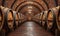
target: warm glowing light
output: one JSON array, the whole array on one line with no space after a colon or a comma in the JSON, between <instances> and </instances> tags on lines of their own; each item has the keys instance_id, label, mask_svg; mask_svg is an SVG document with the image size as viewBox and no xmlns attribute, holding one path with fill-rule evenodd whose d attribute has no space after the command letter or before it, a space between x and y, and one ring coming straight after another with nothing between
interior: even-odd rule
<instances>
[{"instance_id":1,"label":"warm glowing light","mask_svg":"<svg viewBox=\"0 0 60 36\"><path fill-rule=\"evenodd\" d=\"M33 10L29 10L27 11L31 11Z\"/></svg>"},{"instance_id":2,"label":"warm glowing light","mask_svg":"<svg viewBox=\"0 0 60 36\"><path fill-rule=\"evenodd\" d=\"M30 13L33 13L29 11L28 13L32 14Z\"/></svg>"},{"instance_id":3,"label":"warm glowing light","mask_svg":"<svg viewBox=\"0 0 60 36\"><path fill-rule=\"evenodd\" d=\"M30 1L26 3L32 4L34 3Z\"/></svg>"},{"instance_id":4,"label":"warm glowing light","mask_svg":"<svg viewBox=\"0 0 60 36\"><path fill-rule=\"evenodd\" d=\"M32 6L28 6L29 10L30 9L34 8Z\"/></svg>"}]
</instances>

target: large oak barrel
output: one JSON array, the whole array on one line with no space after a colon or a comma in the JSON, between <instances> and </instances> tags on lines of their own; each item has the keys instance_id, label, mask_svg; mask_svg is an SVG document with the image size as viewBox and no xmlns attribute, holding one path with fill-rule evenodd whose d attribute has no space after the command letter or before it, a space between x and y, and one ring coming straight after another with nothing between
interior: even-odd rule
<instances>
[{"instance_id":1,"label":"large oak barrel","mask_svg":"<svg viewBox=\"0 0 60 36\"><path fill-rule=\"evenodd\" d=\"M59 12L57 18L57 27L58 27L55 31L55 35L58 36L60 36L60 6L59 8Z\"/></svg>"},{"instance_id":2,"label":"large oak barrel","mask_svg":"<svg viewBox=\"0 0 60 36\"><path fill-rule=\"evenodd\" d=\"M16 16L16 24L18 28L19 25L19 15L17 11Z\"/></svg>"},{"instance_id":3,"label":"large oak barrel","mask_svg":"<svg viewBox=\"0 0 60 36\"><path fill-rule=\"evenodd\" d=\"M20 14L20 18L21 24L23 19L24 19L22 13L18 13Z\"/></svg>"},{"instance_id":4,"label":"large oak barrel","mask_svg":"<svg viewBox=\"0 0 60 36\"><path fill-rule=\"evenodd\" d=\"M13 21L15 21L14 18L13 11L12 10L8 10L6 13L6 16L7 20L6 18L9 29L13 31L14 29L15 22Z\"/></svg>"},{"instance_id":5,"label":"large oak barrel","mask_svg":"<svg viewBox=\"0 0 60 36\"><path fill-rule=\"evenodd\" d=\"M41 16L42 22L41 20L42 26L43 28L46 24L45 25L46 17L47 11L43 11L45 12L42 12L42 18Z\"/></svg>"},{"instance_id":6,"label":"large oak barrel","mask_svg":"<svg viewBox=\"0 0 60 36\"><path fill-rule=\"evenodd\" d=\"M41 25L41 14L40 12L39 19L40 21L39 22Z\"/></svg>"},{"instance_id":7,"label":"large oak barrel","mask_svg":"<svg viewBox=\"0 0 60 36\"><path fill-rule=\"evenodd\" d=\"M2 19L1 24L1 29L0 27L1 31L1 35L6 35L6 34L8 31L8 25L6 20L6 16L5 16L8 9L8 8L0 6L0 12L1 16L0 14L1 18L1 21Z\"/></svg>"},{"instance_id":8,"label":"large oak barrel","mask_svg":"<svg viewBox=\"0 0 60 36\"><path fill-rule=\"evenodd\" d=\"M1 9L0 7L0 32L2 30L4 23L4 14Z\"/></svg>"},{"instance_id":9,"label":"large oak barrel","mask_svg":"<svg viewBox=\"0 0 60 36\"><path fill-rule=\"evenodd\" d=\"M32 21L37 22L35 23L39 23L37 24L41 26L40 17L41 13L39 13L37 14L32 17Z\"/></svg>"},{"instance_id":10,"label":"large oak barrel","mask_svg":"<svg viewBox=\"0 0 60 36\"><path fill-rule=\"evenodd\" d=\"M41 25L41 21L42 13L39 13L36 17L36 19L39 24L40 25Z\"/></svg>"},{"instance_id":11,"label":"large oak barrel","mask_svg":"<svg viewBox=\"0 0 60 36\"><path fill-rule=\"evenodd\" d=\"M42 14L44 13L41 12L39 17L40 19L40 24L42 27Z\"/></svg>"},{"instance_id":12,"label":"large oak barrel","mask_svg":"<svg viewBox=\"0 0 60 36\"><path fill-rule=\"evenodd\" d=\"M2 12L6 13L5 14L4 16L6 17L4 18L5 20L4 26L6 27L3 27L9 31L10 30L12 30L13 32L14 28L14 23L15 25L14 20L13 11L10 9L6 7L2 7L1 5Z\"/></svg>"},{"instance_id":13,"label":"large oak barrel","mask_svg":"<svg viewBox=\"0 0 60 36\"><path fill-rule=\"evenodd\" d=\"M60 29L60 8L59 11L57 18L57 24L59 31Z\"/></svg>"},{"instance_id":14,"label":"large oak barrel","mask_svg":"<svg viewBox=\"0 0 60 36\"><path fill-rule=\"evenodd\" d=\"M46 17L46 22L47 28L46 26L47 30L51 30L49 31L53 30L56 23L56 17L53 10L51 9L50 9L47 14Z\"/></svg>"},{"instance_id":15,"label":"large oak barrel","mask_svg":"<svg viewBox=\"0 0 60 36\"><path fill-rule=\"evenodd\" d=\"M60 6L59 6L55 8L52 8L53 12L54 11L56 18L57 26L60 31Z\"/></svg>"},{"instance_id":16,"label":"large oak barrel","mask_svg":"<svg viewBox=\"0 0 60 36\"><path fill-rule=\"evenodd\" d=\"M52 9L54 12L56 17L56 21L55 32L55 36L60 36L60 6L59 6L55 8L52 8Z\"/></svg>"},{"instance_id":17,"label":"large oak barrel","mask_svg":"<svg viewBox=\"0 0 60 36\"><path fill-rule=\"evenodd\" d=\"M19 16L18 12L14 11L13 12L13 13L15 21L15 26L18 27L19 23Z\"/></svg>"},{"instance_id":18,"label":"large oak barrel","mask_svg":"<svg viewBox=\"0 0 60 36\"><path fill-rule=\"evenodd\" d=\"M22 13L17 12L19 13L17 13L19 18L19 22L18 26L20 26L21 22L21 15L20 14Z\"/></svg>"},{"instance_id":19,"label":"large oak barrel","mask_svg":"<svg viewBox=\"0 0 60 36\"><path fill-rule=\"evenodd\" d=\"M26 17L27 18L24 14L20 13L20 19L22 24L24 21L26 21Z\"/></svg>"},{"instance_id":20,"label":"large oak barrel","mask_svg":"<svg viewBox=\"0 0 60 36\"><path fill-rule=\"evenodd\" d=\"M40 13L37 14L33 17L34 21L39 22L40 20Z\"/></svg>"}]
</instances>

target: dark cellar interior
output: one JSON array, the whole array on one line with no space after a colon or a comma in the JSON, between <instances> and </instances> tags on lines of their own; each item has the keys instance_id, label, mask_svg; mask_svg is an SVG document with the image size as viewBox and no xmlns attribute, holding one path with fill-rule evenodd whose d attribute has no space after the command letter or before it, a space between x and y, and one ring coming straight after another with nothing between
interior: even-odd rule
<instances>
[{"instance_id":1,"label":"dark cellar interior","mask_svg":"<svg viewBox=\"0 0 60 36\"><path fill-rule=\"evenodd\" d=\"M60 0L0 0L0 36L60 36Z\"/></svg>"}]
</instances>

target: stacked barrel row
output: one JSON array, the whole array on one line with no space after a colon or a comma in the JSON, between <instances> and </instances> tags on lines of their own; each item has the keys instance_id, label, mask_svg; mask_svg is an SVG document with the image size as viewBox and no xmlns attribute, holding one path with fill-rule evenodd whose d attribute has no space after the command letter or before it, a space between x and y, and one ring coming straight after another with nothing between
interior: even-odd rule
<instances>
[{"instance_id":1,"label":"stacked barrel row","mask_svg":"<svg viewBox=\"0 0 60 36\"><path fill-rule=\"evenodd\" d=\"M60 6L52 8L47 11L42 11L44 12L38 13L38 14L34 16L34 20L40 23L41 26L47 30L50 31L54 32L56 36L60 36Z\"/></svg>"},{"instance_id":2,"label":"stacked barrel row","mask_svg":"<svg viewBox=\"0 0 60 36\"><path fill-rule=\"evenodd\" d=\"M14 11L11 10L13 9L8 9L10 8L0 6L0 36L6 36L3 34L9 33L7 32L13 31L20 25L21 25L22 22L26 20L25 19L24 17L26 17L22 14L18 12Z\"/></svg>"}]
</instances>

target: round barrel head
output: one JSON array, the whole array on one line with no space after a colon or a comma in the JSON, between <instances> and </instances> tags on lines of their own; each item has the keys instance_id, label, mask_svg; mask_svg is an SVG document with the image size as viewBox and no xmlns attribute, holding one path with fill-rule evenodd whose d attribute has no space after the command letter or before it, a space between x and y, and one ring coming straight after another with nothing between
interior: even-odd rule
<instances>
[{"instance_id":1,"label":"round barrel head","mask_svg":"<svg viewBox=\"0 0 60 36\"><path fill-rule=\"evenodd\" d=\"M11 11L7 13L8 15L7 16L7 20L8 26L11 30L13 27L13 23L14 25L13 18L13 13L11 13Z\"/></svg>"},{"instance_id":2,"label":"round barrel head","mask_svg":"<svg viewBox=\"0 0 60 36\"><path fill-rule=\"evenodd\" d=\"M52 28L53 24L54 17L52 11L49 11L47 15L47 28L50 29Z\"/></svg>"},{"instance_id":3,"label":"round barrel head","mask_svg":"<svg viewBox=\"0 0 60 36\"><path fill-rule=\"evenodd\" d=\"M53 20L53 16L52 12L49 12L48 16L48 20L52 20L51 21Z\"/></svg>"},{"instance_id":4,"label":"round barrel head","mask_svg":"<svg viewBox=\"0 0 60 36\"><path fill-rule=\"evenodd\" d=\"M44 26L45 22L45 13L43 11L42 18L42 26Z\"/></svg>"},{"instance_id":5,"label":"round barrel head","mask_svg":"<svg viewBox=\"0 0 60 36\"><path fill-rule=\"evenodd\" d=\"M8 15L8 20L13 20L13 16L11 12L9 12Z\"/></svg>"}]
</instances>

